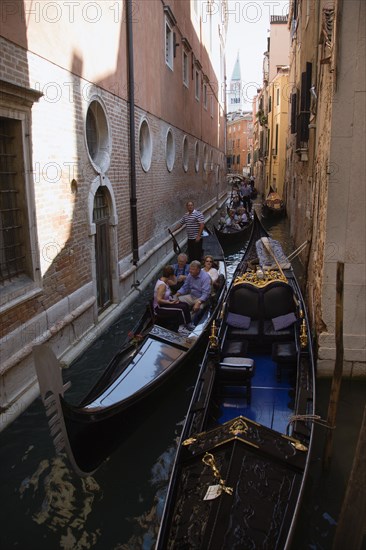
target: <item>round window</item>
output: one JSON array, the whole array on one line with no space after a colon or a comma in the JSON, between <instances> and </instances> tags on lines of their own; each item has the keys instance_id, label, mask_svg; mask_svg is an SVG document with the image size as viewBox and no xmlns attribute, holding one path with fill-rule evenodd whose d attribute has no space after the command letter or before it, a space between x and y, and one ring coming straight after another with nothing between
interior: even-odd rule
<instances>
[{"instance_id":1,"label":"round window","mask_svg":"<svg viewBox=\"0 0 366 550\"><path fill-rule=\"evenodd\" d=\"M110 165L110 158L111 146L108 123L105 111L99 99L93 99L90 104L87 111L85 129L87 148L92 163L98 172L106 172Z\"/></svg>"},{"instance_id":2,"label":"round window","mask_svg":"<svg viewBox=\"0 0 366 550\"><path fill-rule=\"evenodd\" d=\"M189 147L188 140L186 136L184 136L183 141L183 168L186 173L188 171L189 161Z\"/></svg>"},{"instance_id":3,"label":"round window","mask_svg":"<svg viewBox=\"0 0 366 550\"><path fill-rule=\"evenodd\" d=\"M169 129L167 133L166 142L166 161L167 167L169 172L171 172L174 166L175 158L175 143L173 134L171 130Z\"/></svg>"},{"instance_id":4,"label":"round window","mask_svg":"<svg viewBox=\"0 0 366 550\"><path fill-rule=\"evenodd\" d=\"M152 142L149 125L146 119L144 119L140 126L139 139L140 159L142 167L144 171L148 171L150 169L152 157Z\"/></svg>"},{"instance_id":5,"label":"round window","mask_svg":"<svg viewBox=\"0 0 366 550\"><path fill-rule=\"evenodd\" d=\"M199 146L198 142L196 142L195 147L195 171L198 172L199 170Z\"/></svg>"},{"instance_id":6,"label":"round window","mask_svg":"<svg viewBox=\"0 0 366 550\"><path fill-rule=\"evenodd\" d=\"M203 154L203 169L205 173L207 173L208 157L207 147L208 146L204 145Z\"/></svg>"}]
</instances>

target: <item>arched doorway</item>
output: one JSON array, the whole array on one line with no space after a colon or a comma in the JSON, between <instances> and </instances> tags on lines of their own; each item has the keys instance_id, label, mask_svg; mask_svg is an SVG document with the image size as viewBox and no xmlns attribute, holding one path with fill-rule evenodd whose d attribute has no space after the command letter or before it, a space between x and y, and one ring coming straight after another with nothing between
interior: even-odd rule
<instances>
[{"instance_id":1,"label":"arched doorway","mask_svg":"<svg viewBox=\"0 0 366 550\"><path fill-rule=\"evenodd\" d=\"M93 222L96 228L95 237L95 251L96 273L97 296L98 314L106 308L112 303L112 287L111 272L110 249L109 221L110 217L108 198L106 189L100 186L95 193L93 212Z\"/></svg>"}]
</instances>

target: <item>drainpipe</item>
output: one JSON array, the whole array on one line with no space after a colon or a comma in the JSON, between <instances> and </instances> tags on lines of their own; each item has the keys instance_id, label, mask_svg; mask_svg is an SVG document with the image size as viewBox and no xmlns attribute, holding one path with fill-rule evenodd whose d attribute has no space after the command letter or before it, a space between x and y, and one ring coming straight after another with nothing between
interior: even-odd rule
<instances>
[{"instance_id":1,"label":"drainpipe","mask_svg":"<svg viewBox=\"0 0 366 550\"><path fill-rule=\"evenodd\" d=\"M130 204L131 220L133 265L137 265L139 260L138 249L137 205L136 188L135 144L135 119L134 96L134 78L133 47L133 40L132 19L133 13L132 4L132 0L127 0L126 4L127 34L127 45L128 53L127 57L128 71L128 95L129 107L130 161Z\"/></svg>"}]
</instances>

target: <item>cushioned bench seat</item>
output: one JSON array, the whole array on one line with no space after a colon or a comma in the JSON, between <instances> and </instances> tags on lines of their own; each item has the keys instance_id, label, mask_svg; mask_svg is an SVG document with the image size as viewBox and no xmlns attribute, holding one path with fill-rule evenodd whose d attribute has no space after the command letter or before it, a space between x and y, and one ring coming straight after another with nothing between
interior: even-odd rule
<instances>
[{"instance_id":1,"label":"cushioned bench seat","mask_svg":"<svg viewBox=\"0 0 366 550\"><path fill-rule=\"evenodd\" d=\"M288 327L283 328L279 330L275 330L272 320L264 320L263 325L263 337L273 340L288 340L292 338L294 333L294 328L293 324Z\"/></svg>"},{"instance_id":2,"label":"cushioned bench seat","mask_svg":"<svg viewBox=\"0 0 366 550\"><path fill-rule=\"evenodd\" d=\"M241 339L258 337L261 333L260 326L260 320L251 320L249 327L247 329L235 327L229 327L227 334L227 336L230 340Z\"/></svg>"},{"instance_id":3,"label":"cushioned bench seat","mask_svg":"<svg viewBox=\"0 0 366 550\"><path fill-rule=\"evenodd\" d=\"M278 340L292 340L294 333L294 328L297 320L296 315L296 305L292 288L288 284L276 281L268 287L257 288L244 284L236 289L231 295L226 319L227 327L227 339L232 340L248 339L246 340L260 339L268 343Z\"/></svg>"},{"instance_id":4,"label":"cushioned bench seat","mask_svg":"<svg viewBox=\"0 0 366 550\"><path fill-rule=\"evenodd\" d=\"M254 373L255 365L253 358L241 357L224 357L219 364L219 377L222 382L227 385L237 386L238 385L246 387L246 395L248 403L250 403L251 397L251 379Z\"/></svg>"},{"instance_id":5,"label":"cushioned bench seat","mask_svg":"<svg viewBox=\"0 0 366 550\"><path fill-rule=\"evenodd\" d=\"M222 356L225 357L229 356L232 357L243 357L246 355L248 348L248 341L239 339L241 340L226 340L223 347L222 352Z\"/></svg>"}]
</instances>

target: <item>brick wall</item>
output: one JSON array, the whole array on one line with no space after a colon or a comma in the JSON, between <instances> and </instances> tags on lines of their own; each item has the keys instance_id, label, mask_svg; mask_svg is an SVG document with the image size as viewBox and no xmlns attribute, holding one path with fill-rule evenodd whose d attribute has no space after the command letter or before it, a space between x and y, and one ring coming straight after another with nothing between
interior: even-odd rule
<instances>
[{"instance_id":1,"label":"brick wall","mask_svg":"<svg viewBox=\"0 0 366 550\"><path fill-rule=\"evenodd\" d=\"M20 300L0 312L0 343L3 368L1 372L0 407L7 410L34 385L35 377L30 354L33 344L48 340L59 356L63 355L92 330L98 320L95 298L94 241L92 222L91 190L107 179L115 207L111 205L111 212L117 221L115 242L111 239L112 248L113 310L134 295L131 286L135 279L147 280L161 264L166 262L172 249L166 227L175 224L185 210L185 202L191 198L204 212L215 211L216 197L226 193L224 153L208 144L209 157L212 149L214 168L203 171L203 140L138 107L135 114L138 232L140 261L136 268L131 268L131 253L129 112L126 101L50 62L1 38L5 59L0 68L0 79L43 92L43 97L32 106L29 133L29 161L34 197L34 221L36 225L37 245L33 252L41 275L41 287L24 301ZM85 141L85 120L90 98L94 94L100 98L104 106L109 125L112 148L110 166L106 173L98 175L90 160ZM151 167L146 173L140 164L138 127L143 116L148 120L152 138L153 152ZM169 127L174 136L176 151L174 167L170 173L166 165L166 134ZM189 141L189 167L186 173L182 165L182 145L184 135ZM200 148L200 168L195 172L194 161L196 140ZM215 171L218 164L221 168L221 180L217 185ZM75 59L73 65L81 62Z\"/></svg>"}]
</instances>

